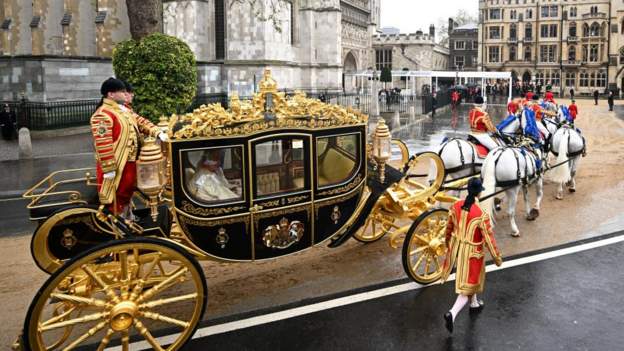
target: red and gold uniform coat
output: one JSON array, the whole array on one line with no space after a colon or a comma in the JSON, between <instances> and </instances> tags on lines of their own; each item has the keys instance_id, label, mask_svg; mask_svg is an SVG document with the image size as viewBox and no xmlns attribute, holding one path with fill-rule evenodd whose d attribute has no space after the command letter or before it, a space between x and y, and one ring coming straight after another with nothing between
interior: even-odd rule
<instances>
[{"instance_id":1,"label":"red and gold uniform coat","mask_svg":"<svg viewBox=\"0 0 624 351\"><path fill-rule=\"evenodd\" d=\"M461 210L464 200L459 200L450 208L446 231L447 254L443 266L442 281L447 281L452 269L456 266L456 294L471 295L482 292L484 287L485 272L484 245L487 247L493 257L501 257L495 241L489 217L480 207L477 199L469 212Z\"/></svg>"},{"instance_id":2,"label":"red and gold uniform coat","mask_svg":"<svg viewBox=\"0 0 624 351\"><path fill-rule=\"evenodd\" d=\"M141 139L141 134L155 136L160 132L159 128L146 119L139 116L126 107L122 107L115 101L105 98L103 103L91 117L91 126L94 139L96 162L96 173L98 185L99 199L101 204L112 204L115 197L117 205L116 211L120 212L123 207L128 204L136 188L136 166L135 162L138 156ZM116 171L115 177L111 179L104 179L103 174L112 171Z\"/></svg>"},{"instance_id":3,"label":"red and gold uniform coat","mask_svg":"<svg viewBox=\"0 0 624 351\"><path fill-rule=\"evenodd\" d=\"M491 120L487 112L483 111L480 107L475 107L470 111L469 116L470 127L472 132L495 132L496 129Z\"/></svg>"},{"instance_id":4,"label":"red and gold uniform coat","mask_svg":"<svg viewBox=\"0 0 624 351\"><path fill-rule=\"evenodd\" d=\"M576 119L578 112L578 110L577 105L573 104L570 104L568 108L570 115L574 121Z\"/></svg>"}]
</instances>

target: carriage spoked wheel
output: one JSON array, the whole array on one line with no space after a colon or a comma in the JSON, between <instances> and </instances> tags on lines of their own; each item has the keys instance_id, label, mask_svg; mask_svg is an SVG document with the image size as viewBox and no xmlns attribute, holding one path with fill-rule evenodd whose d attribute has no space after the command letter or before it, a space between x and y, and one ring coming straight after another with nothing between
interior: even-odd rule
<instances>
[{"instance_id":1,"label":"carriage spoked wheel","mask_svg":"<svg viewBox=\"0 0 624 351\"><path fill-rule=\"evenodd\" d=\"M73 258L51 275L36 295L29 308L24 325L22 341L25 350L70 350L80 347L99 350L118 345L125 350L129 348L130 340L145 341L154 350L178 350L188 341L195 331L205 309L207 297L207 288L203 271L193 256L174 243L152 238L131 238L102 244ZM161 339L157 337L165 333L167 337Z\"/></svg>"},{"instance_id":2,"label":"carriage spoked wheel","mask_svg":"<svg viewBox=\"0 0 624 351\"><path fill-rule=\"evenodd\" d=\"M395 217L391 214L383 211L379 203L377 203L365 221L364 225L352 235L356 240L365 243L369 243L374 242L380 239L394 228Z\"/></svg>"},{"instance_id":3,"label":"carriage spoked wheel","mask_svg":"<svg viewBox=\"0 0 624 351\"><path fill-rule=\"evenodd\" d=\"M402 256L403 267L407 275L416 282L422 284L432 283L440 278L442 273L442 265L446 254L445 235L446 225L448 218L448 211L444 209L431 209L421 214L414 222L408 231L403 245Z\"/></svg>"}]
</instances>

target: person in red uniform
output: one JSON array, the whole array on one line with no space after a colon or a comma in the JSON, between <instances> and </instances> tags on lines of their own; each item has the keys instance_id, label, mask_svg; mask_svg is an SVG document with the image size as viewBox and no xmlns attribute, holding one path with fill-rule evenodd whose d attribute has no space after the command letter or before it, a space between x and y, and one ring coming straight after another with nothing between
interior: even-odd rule
<instances>
[{"instance_id":1,"label":"person in red uniform","mask_svg":"<svg viewBox=\"0 0 624 351\"><path fill-rule=\"evenodd\" d=\"M570 115L573 121L576 119L578 113L578 109L576 103L575 105L575 100L571 100L571 103L568 108Z\"/></svg>"},{"instance_id":2,"label":"person in red uniform","mask_svg":"<svg viewBox=\"0 0 624 351\"><path fill-rule=\"evenodd\" d=\"M528 91L526 94L526 100L528 101L532 101L534 95L535 95L532 91Z\"/></svg>"},{"instance_id":3,"label":"person in red uniform","mask_svg":"<svg viewBox=\"0 0 624 351\"><path fill-rule=\"evenodd\" d=\"M469 119L470 127L472 132L496 132L496 129L488 113L480 106L484 103L483 97L477 96L475 99L475 105L473 109L469 112Z\"/></svg>"},{"instance_id":4,"label":"person in red uniform","mask_svg":"<svg viewBox=\"0 0 624 351\"><path fill-rule=\"evenodd\" d=\"M481 179L476 177L470 179L468 183L468 194L465 200L460 200L454 203L449 210L446 232L446 241L447 251L445 260L443 265L442 282L447 280L453 268L456 267L455 289L458 296L452 308L444 315L445 325L448 331L453 333L454 321L457 315L470 300L470 310L480 311L484 305L483 301L477 298L477 294L483 292L485 276L485 253L484 249L486 246L498 267L502 264L502 257L496 243L488 214L483 211L479 204L478 197L483 190Z\"/></svg>"},{"instance_id":5,"label":"person in red uniform","mask_svg":"<svg viewBox=\"0 0 624 351\"><path fill-rule=\"evenodd\" d=\"M127 101L125 85L120 79L110 78L103 83L101 88L102 100L92 117L90 121L94 141L96 161L96 172L99 200L101 204L108 205L113 213L120 214L127 218L131 218L130 200L136 188L136 161L138 157L140 145L139 133L156 137L161 133L160 129L149 121L130 112L124 105Z\"/></svg>"},{"instance_id":6,"label":"person in red uniform","mask_svg":"<svg viewBox=\"0 0 624 351\"><path fill-rule=\"evenodd\" d=\"M459 102L460 96L459 92L456 90L455 90L451 93L451 97L453 104L453 106L457 106Z\"/></svg>"},{"instance_id":7,"label":"person in red uniform","mask_svg":"<svg viewBox=\"0 0 624 351\"><path fill-rule=\"evenodd\" d=\"M550 102L555 104L554 95L550 90L545 93L544 101Z\"/></svg>"},{"instance_id":8,"label":"person in red uniform","mask_svg":"<svg viewBox=\"0 0 624 351\"><path fill-rule=\"evenodd\" d=\"M507 109L509 114L515 115L520 108L521 106L521 99L517 97L513 99L507 104Z\"/></svg>"}]
</instances>

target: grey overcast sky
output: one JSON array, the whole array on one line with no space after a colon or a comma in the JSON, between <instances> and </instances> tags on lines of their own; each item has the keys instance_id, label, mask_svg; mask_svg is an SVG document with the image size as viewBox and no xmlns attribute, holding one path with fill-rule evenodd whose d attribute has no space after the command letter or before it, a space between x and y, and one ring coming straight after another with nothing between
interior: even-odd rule
<instances>
[{"instance_id":1,"label":"grey overcast sky","mask_svg":"<svg viewBox=\"0 0 624 351\"><path fill-rule=\"evenodd\" d=\"M420 29L424 32L428 32L430 24L438 25L440 19L448 20L449 17L453 17L459 9L463 9L476 16L478 12L478 0L381 0L381 27L395 27L400 29L402 33L413 33Z\"/></svg>"}]
</instances>

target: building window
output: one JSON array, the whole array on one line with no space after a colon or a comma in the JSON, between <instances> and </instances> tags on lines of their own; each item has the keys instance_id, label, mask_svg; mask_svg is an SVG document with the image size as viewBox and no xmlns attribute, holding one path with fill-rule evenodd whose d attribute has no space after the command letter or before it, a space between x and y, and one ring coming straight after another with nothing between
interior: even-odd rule
<instances>
[{"instance_id":1,"label":"building window","mask_svg":"<svg viewBox=\"0 0 624 351\"><path fill-rule=\"evenodd\" d=\"M515 23L514 23L510 25L510 38L512 39L516 39L517 37L517 27Z\"/></svg>"},{"instance_id":2,"label":"building window","mask_svg":"<svg viewBox=\"0 0 624 351\"><path fill-rule=\"evenodd\" d=\"M577 17L577 9L576 7L571 7L569 13L571 18L572 17Z\"/></svg>"},{"instance_id":3,"label":"building window","mask_svg":"<svg viewBox=\"0 0 624 351\"><path fill-rule=\"evenodd\" d=\"M600 36L600 27L598 23L596 22L594 22L591 26L589 30L589 36L594 36L592 37Z\"/></svg>"},{"instance_id":4,"label":"building window","mask_svg":"<svg viewBox=\"0 0 624 351\"><path fill-rule=\"evenodd\" d=\"M556 38L557 36L557 29L558 25L556 24L542 24L540 27L540 34L542 38Z\"/></svg>"},{"instance_id":5,"label":"building window","mask_svg":"<svg viewBox=\"0 0 624 351\"><path fill-rule=\"evenodd\" d=\"M510 46L509 47L509 61L516 61L517 59L517 47L516 45L512 45Z\"/></svg>"},{"instance_id":6,"label":"building window","mask_svg":"<svg viewBox=\"0 0 624 351\"><path fill-rule=\"evenodd\" d=\"M455 41L455 50L465 50L465 41Z\"/></svg>"},{"instance_id":7,"label":"building window","mask_svg":"<svg viewBox=\"0 0 624 351\"><path fill-rule=\"evenodd\" d=\"M524 49L524 61L531 61L532 59L532 51L530 46L525 46Z\"/></svg>"},{"instance_id":8,"label":"building window","mask_svg":"<svg viewBox=\"0 0 624 351\"><path fill-rule=\"evenodd\" d=\"M560 76L561 75L557 72L556 72L552 74L551 83L551 85L556 86L560 86L561 81Z\"/></svg>"},{"instance_id":9,"label":"building window","mask_svg":"<svg viewBox=\"0 0 624 351\"><path fill-rule=\"evenodd\" d=\"M500 20L501 18L501 9L490 9L489 12L489 19L492 20Z\"/></svg>"},{"instance_id":10,"label":"building window","mask_svg":"<svg viewBox=\"0 0 624 351\"><path fill-rule=\"evenodd\" d=\"M576 83L576 73L568 72L565 75L565 85L568 87L575 87Z\"/></svg>"},{"instance_id":11,"label":"building window","mask_svg":"<svg viewBox=\"0 0 624 351\"><path fill-rule=\"evenodd\" d=\"M392 49L379 49L381 50L376 50L376 70L380 70L385 67L392 69Z\"/></svg>"},{"instance_id":12,"label":"building window","mask_svg":"<svg viewBox=\"0 0 624 351\"><path fill-rule=\"evenodd\" d=\"M577 35L577 27L575 22L571 22L569 25L569 29L568 36L571 37L576 37Z\"/></svg>"},{"instance_id":13,"label":"building window","mask_svg":"<svg viewBox=\"0 0 624 351\"><path fill-rule=\"evenodd\" d=\"M455 56L454 59L454 64L456 68L460 69L464 66L465 62L465 57L463 56Z\"/></svg>"},{"instance_id":14,"label":"building window","mask_svg":"<svg viewBox=\"0 0 624 351\"><path fill-rule=\"evenodd\" d=\"M596 85L596 74L593 72L591 72L589 82L589 86L591 87L595 87Z\"/></svg>"},{"instance_id":15,"label":"building window","mask_svg":"<svg viewBox=\"0 0 624 351\"><path fill-rule=\"evenodd\" d=\"M588 74L585 72L581 72L580 75L580 87L588 87Z\"/></svg>"},{"instance_id":16,"label":"building window","mask_svg":"<svg viewBox=\"0 0 624 351\"><path fill-rule=\"evenodd\" d=\"M545 18L552 17L557 17L558 15L558 6L556 5L553 5L549 6L542 6L541 9L541 17Z\"/></svg>"},{"instance_id":17,"label":"building window","mask_svg":"<svg viewBox=\"0 0 624 351\"><path fill-rule=\"evenodd\" d=\"M619 54L620 56L619 57L620 65L624 65L624 47L622 47L621 49L620 47Z\"/></svg>"},{"instance_id":18,"label":"building window","mask_svg":"<svg viewBox=\"0 0 624 351\"><path fill-rule=\"evenodd\" d=\"M526 23L525 26L525 31L524 38L527 39L532 39L532 25L528 23Z\"/></svg>"},{"instance_id":19,"label":"building window","mask_svg":"<svg viewBox=\"0 0 624 351\"><path fill-rule=\"evenodd\" d=\"M537 72L535 78L537 86L538 85L544 85L544 73L540 72Z\"/></svg>"},{"instance_id":20,"label":"building window","mask_svg":"<svg viewBox=\"0 0 624 351\"><path fill-rule=\"evenodd\" d=\"M548 62L550 63L555 62L556 58L556 45L541 45L540 48L540 62Z\"/></svg>"},{"instance_id":21,"label":"building window","mask_svg":"<svg viewBox=\"0 0 624 351\"><path fill-rule=\"evenodd\" d=\"M591 44L589 48L589 61L592 62L598 62L599 60L599 45L597 44Z\"/></svg>"},{"instance_id":22,"label":"building window","mask_svg":"<svg viewBox=\"0 0 624 351\"><path fill-rule=\"evenodd\" d=\"M576 47L574 46L570 46L568 50L568 61L575 61L576 59Z\"/></svg>"},{"instance_id":23,"label":"building window","mask_svg":"<svg viewBox=\"0 0 624 351\"><path fill-rule=\"evenodd\" d=\"M489 27L489 39L500 39L501 37L501 28L497 26L492 26L494 27Z\"/></svg>"},{"instance_id":24,"label":"building window","mask_svg":"<svg viewBox=\"0 0 624 351\"><path fill-rule=\"evenodd\" d=\"M598 87L606 87L606 72L604 71L602 71L597 74L597 78L596 85Z\"/></svg>"},{"instance_id":25,"label":"building window","mask_svg":"<svg viewBox=\"0 0 624 351\"><path fill-rule=\"evenodd\" d=\"M526 9L526 18L528 19L532 19L532 9L528 9L527 11Z\"/></svg>"},{"instance_id":26,"label":"building window","mask_svg":"<svg viewBox=\"0 0 624 351\"><path fill-rule=\"evenodd\" d=\"M477 56L473 56L472 59L472 64L473 66L477 66L478 64L478 58Z\"/></svg>"},{"instance_id":27,"label":"building window","mask_svg":"<svg viewBox=\"0 0 624 351\"><path fill-rule=\"evenodd\" d=\"M216 0L215 3L215 53L217 60L221 59L225 59L226 53L225 36L226 38L225 13L225 0Z\"/></svg>"},{"instance_id":28,"label":"building window","mask_svg":"<svg viewBox=\"0 0 624 351\"><path fill-rule=\"evenodd\" d=\"M583 45L582 48L582 61L587 62L588 60L588 47L587 45Z\"/></svg>"},{"instance_id":29,"label":"building window","mask_svg":"<svg viewBox=\"0 0 624 351\"><path fill-rule=\"evenodd\" d=\"M492 46L488 47L488 62L492 63L496 63L500 62L500 47L496 46Z\"/></svg>"},{"instance_id":30,"label":"building window","mask_svg":"<svg viewBox=\"0 0 624 351\"><path fill-rule=\"evenodd\" d=\"M515 19L517 18L517 14L516 10L511 10L510 13L510 19L514 20Z\"/></svg>"},{"instance_id":31,"label":"building window","mask_svg":"<svg viewBox=\"0 0 624 351\"><path fill-rule=\"evenodd\" d=\"M583 37L588 37L589 35L589 26L586 22L584 25L583 23Z\"/></svg>"}]
</instances>

